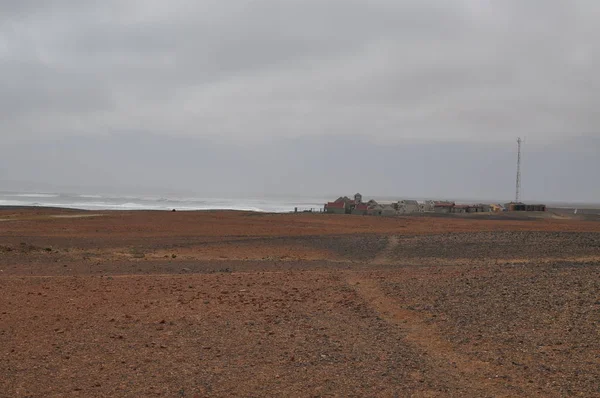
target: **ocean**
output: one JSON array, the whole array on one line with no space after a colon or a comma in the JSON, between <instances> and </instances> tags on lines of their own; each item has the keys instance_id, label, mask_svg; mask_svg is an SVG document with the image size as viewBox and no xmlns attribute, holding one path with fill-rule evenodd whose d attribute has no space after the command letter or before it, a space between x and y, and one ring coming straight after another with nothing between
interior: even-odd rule
<instances>
[{"instance_id":1,"label":"ocean","mask_svg":"<svg viewBox=\"0 0 600 398\"><path fill-rule=\"evenodd\" d=\"M327 200L326 198L275 197L267 198L211 198L188 196L189 197L167 196L136 195L94 194L86 194L35 192L30 193L8 192L0 192L0 206L24 206L55 207L88 210L171 210L175 209L179 211L210 210L232 210L281 213L293 212L296 207L299 211L310 210L319 211Z\"/></svg>"},{"instance_id":2,"label":"ocean","mask_svg":"<svg viewBox=\"0 0 600 398\"><path fill-rule=\"evenodd\" d=\"M170 210L186 211L203 210L233 210L278 213L293 212L296 207L299 211L312 210L318 212L327 201L334 200L334 196L324 197L275 196L269 197L210 197L165 195L167 196L149 195L88 194L39 192L8 192L0 192L0 206L25 206L54 207L87 210ZM571 213L576 209L581 213L600 214L600 204L569 203L561 202L545 202L552 208L567 211ZM456 203L505 203L500 201L491 201L457 200ZM387 202L398 201L396 197L375 197L377 201Z\"/></svg>"}]
</instances>

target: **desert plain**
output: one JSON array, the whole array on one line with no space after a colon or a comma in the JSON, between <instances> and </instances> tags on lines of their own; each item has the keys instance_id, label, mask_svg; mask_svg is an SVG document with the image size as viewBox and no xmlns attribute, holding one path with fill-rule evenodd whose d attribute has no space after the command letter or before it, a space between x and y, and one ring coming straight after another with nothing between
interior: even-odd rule
<instances>
[{"instance_id":1,"label":"desert plain","mask_svg":"<svg viewBox=\"0 0 600 398\"><path fill-rule=\"evenodd\" d=\"M7 208L0 210L0 397L570 397L600 397L600 222L561 216L527 217L496 216L490 217L415 216L390 218L316 214L268 214L241 212L88 212L72 210Z\"/></svg>"}]
</instances>

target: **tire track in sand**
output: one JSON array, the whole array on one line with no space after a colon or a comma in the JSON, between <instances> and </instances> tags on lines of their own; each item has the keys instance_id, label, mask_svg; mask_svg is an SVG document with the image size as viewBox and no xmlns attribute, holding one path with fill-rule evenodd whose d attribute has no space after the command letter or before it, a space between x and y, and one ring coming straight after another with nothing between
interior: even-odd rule
<instances>
[{"instance_id":1,"label":"tire track in sand","mask_svg":"<svg viewBox=\"0 0 600 398\"><path fill-rule=\"evenodd\" d=\"M388 242L386 247L376 255L370 263L374 265L382 265L391 264L393 261L392 255L394 250L399 244L399 238L396 236L388 236Z\"/></svg>"},{"instance_id":2,"label":"tire track in sand","mask_svg":"<svg viewBox=\"0 0 600 398\"><path fill-rule=\"evenodd\" d=\"M385 294L381 289L376 279L371 275L364 273L357 272L347 275L348 283L384 321L401 329L405 334L405 341L422 351L428 363L441 378L450 385L457 384L459 388L468 392L468 396L489 397L524 397L541 396L541 391L532 389L517 375L511 375L507 374L508 369L472 358L456 350L450 342L444 339L434 325L427 323L421 315L413 311L403 308L400 303ZM437 391L423 392L421 396L446 396ZM420 373L414 376L420 378Z\"/></svg>"}]
</instances>

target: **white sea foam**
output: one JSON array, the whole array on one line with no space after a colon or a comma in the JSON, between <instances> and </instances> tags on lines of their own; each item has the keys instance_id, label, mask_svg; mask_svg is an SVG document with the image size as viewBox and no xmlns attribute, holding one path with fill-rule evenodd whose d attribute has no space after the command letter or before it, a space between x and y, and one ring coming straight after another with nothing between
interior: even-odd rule
<instances>
[{"instance_id":1,"label":"white sea foam","mask_svg":"<svg viewBox=\"0 0 600 398\"><path fill-rule=\"evenodd\" d=\"M6 195L8 196L24 198L55 198L60 196L58 194L40 193L25 193L23 194L16 194Z\"/></svg>"},{"instance_id":2,"label":"white sea foam","mask_svg":"<svg viewBox=\"0 0 600 398\"><path fill-rule=\"evenodd\" d=\"M6 200L0 199L0 206L30 206L32 205L31 202L14 200Z\"/></svg>"},{"instance_id":3,"label":"white sea foam","mask_svg":"<svg viewBox=\"0 0 600 398\"><path fill-rule=\"evenodd\" d=\"M289 198L227 198L177 197L144 196L92 195L88 194L54 195L43 193L14 194L0 193L0 206L36 206L69 208L87 210L168 210L175 209L181 211L206 210L230 210L280 213L293 211L295 207L302 209L317 209L321 207L322 200Z\"/></svg>"}]
</instances>

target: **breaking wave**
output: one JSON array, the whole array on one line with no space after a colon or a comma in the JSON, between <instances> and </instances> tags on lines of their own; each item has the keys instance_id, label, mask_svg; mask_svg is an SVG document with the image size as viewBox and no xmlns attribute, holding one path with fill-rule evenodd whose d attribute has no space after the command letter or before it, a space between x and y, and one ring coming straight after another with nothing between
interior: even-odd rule
<instances>
[{"instance_id":1,"label":"breaking wave","mask_svg":"<svg viewBox=\"0 0 600 398\"><path fill-rule=\"evenodd\" d=\"M6 196L9 196L23 198L55 198L60 196L58 194L38 193L25 193L23 194L11 194Z\"/></svg>"},{"instance_id":2,"label":"breaking wave","mask_svg":"<svg viewBox=\"0 0 600 398\"><path fill-rule=\"evenodd\" d=\"M23 206L54 207L87 210L121 210L125 211L146 210L159 210L163 211L175 209L180 211L215 210L229 210L278 213L291 212L296 207L303 210L312 208L318 211L324 202L320 199L312 200L293 198L262 198L258 199L250 198L208 198L176 197L168 198L157 196L153 197L147 196L134 197L136 196L65 194L47 194L43 193L21 194L6 194L0 193L0 206Z\"/></svg>"}]
</instances>

